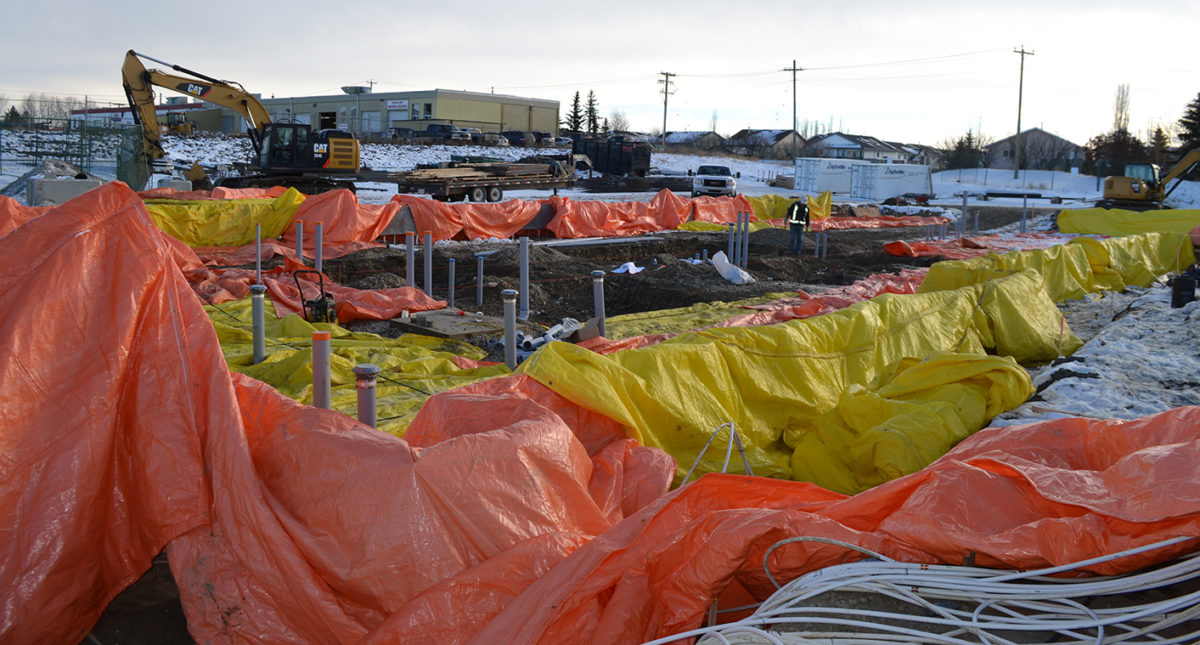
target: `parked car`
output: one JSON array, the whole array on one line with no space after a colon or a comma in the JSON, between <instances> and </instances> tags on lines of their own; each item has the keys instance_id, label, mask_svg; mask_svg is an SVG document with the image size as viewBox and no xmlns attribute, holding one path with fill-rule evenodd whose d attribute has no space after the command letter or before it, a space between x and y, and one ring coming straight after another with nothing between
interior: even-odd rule
<instances>
[{"instance_id":1,"label":"parked car","mask_svg":"<svg viewBox=\"0 0 1200 645\"><path fill-rule=\"evenodd\" d=\"M558 147L570 147L574 145L574 140L568 137L560 137L554 137L554 145Z\"/></svg>"},{"instance_id":2,"label":"parked car","mask_svg":"<svg viewBox=\"0 0 1200 645\"><path fill-rule=\"evenodd\" d=\"M484 145L484 135L479 128L468 127L459 128L464 132L466 132L471 142L477 145Z\"/></svg>"},{"instance_id":3,"label":"parked car","mask_svg":"<svg viewBox=\"0 0 1200 645\"><path fill-rule=\"evenodd\" d=\"M505 131L501 133L509 142L513 146L524 146L528 147L537 145L536 139L532 132L516 131Z\"/></svg>"},{"instance_id":4,"label":"parked car","mask_svg":"<svg viewBox=\"0 0 1200 645\"><path fill-rule=\"evenodd\" d=\"M451 124L429 124L421 135L436 142L447 143L453 142L458 143L470 142L470 135L458 127Z\"/></svg>"},{"instance_id":5,"label":"parked car","mask_svg":"<svg viewBox=\"0 0 1200 645\"><path fill-rule=\"evenodd\" d=\"M411 128L405 128L390 128L388 131L388 135L393 142L398 143L412 143L416 135L415 131Z\"/></svg>"},{"instance_id":6,"label":"parked car","mask_svg":"<svg viewBox=\"0 0 1200 645\"><path fill-rule=\"evenodd\" d=\"M538 132L536 131L532 133L536 139L537 145L544 146L549 146L554 145L554 137L550 133L544 132Z\"/></svg>"}]
</instances>

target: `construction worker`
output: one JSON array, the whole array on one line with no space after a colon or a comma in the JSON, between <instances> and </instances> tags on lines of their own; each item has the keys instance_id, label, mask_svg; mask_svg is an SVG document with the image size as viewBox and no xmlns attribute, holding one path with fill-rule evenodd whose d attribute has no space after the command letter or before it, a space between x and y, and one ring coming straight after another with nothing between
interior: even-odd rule
<instances>
[{"instance_id":1,"label":"construction worker","mask_svg":"<svg viewBox=\"0 0 1200 645\"><path fill-rule=\"evenodd\" d=\"M789 254L801 254L804 230L808 227L809 219L809 214L806 202L806 197L794 196L793 201L788 207L786 217L790 232L789 249Z\"/></svg>"}]
</instances>

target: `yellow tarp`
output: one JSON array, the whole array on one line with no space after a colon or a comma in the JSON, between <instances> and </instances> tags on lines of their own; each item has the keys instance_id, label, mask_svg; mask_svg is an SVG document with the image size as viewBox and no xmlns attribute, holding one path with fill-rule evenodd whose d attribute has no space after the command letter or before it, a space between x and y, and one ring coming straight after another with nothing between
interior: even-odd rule
<instances>
[{"instance_id":1,"label":"yellow tarp","mask_svg":"<svg viewBox=\"0 0 1200 645\"><path fill-rule=\"evenodd\" d=\"M146 200L146 208L157 226L170 235L193 247L220 246L241 246L255 243L255 224L261 224L262 240L280 236L291 222L305 196L294 189L288 189L285 193L274 199L203 200L191 201L163 200Z\"/></svg>"},{"instance_id":2,"label":"yellow tarp","mask_svg":"<svg viewBox=\"0 0 1200 645\"><path fill-rule=\"evenodd\" d=\"M1022 403L1034 391L1027 373L1009 358L937 352L924 361L908 358L882 371L873 383L866 386L852 385L833 408L818 418L814 429L801 435L791 459L794 479L820 482L829 489L852 495L927 466L1000 413Z\"/></svg>"},{"instance_id":3,"label":"yellow tarp","mask_svg":"<svg viewBox=\"0 0 1200 645\"><path fill-rule=\"evenodd\" d=\"M655 334L676 333L717 324L736 316L747 313L747 306L767 303L778 299L796 297L795 292L766 294L758 297L731 302L714 301L695 304L685 307L644 312L610 317L606 319L606 337L612 340Z\"/></svg>"},{"instance_id":4,"label":"yellow tarp","mask_svg":"<svg viewBox=\"0 0 1200 645\"><path fill-rule=\"evenodd\" d=\"M761 220L771 220L785 218L788 205L793 202L793 198L772 194L758 197L746 197L753 207L754 215ZM808 196L807 201L810 221L829 217L831 213L831 194L828 190L817 196Z\"/></svg>"},{"instance_id":5,"label":"yellow tarp","mask_svg":"<svg viewBox=\"0 0 1200 645\"><path fill-rule=\"evenodd\" d=\"M1114 209L1090 208L1091 209L1063 210L1057 218L1059 230L1064 233L1093 234L1097 235L1124 236L1150 232L1187 234L1200 224L1200 209L1155 210L1140 212Z\"/></svg>"},{"instance_id":6,"label":"yellow tarp","mask_svg":"<svg viewBox=\"0 0 1200 645\"><path fill-rule=\"evenodd\" d=\"M1103 290L1123 290L1126 285L1147 287L1156 277L1172 271L1179 271L1196 261L1189 236L1176 233L1146 233L1137 235L1099 240L1088 238L1078 238L1066 244L1039 250L994 254L966 260L936 262L930 269L918 292L923 293L955 289L1032 268L1042 274L1050 294L1056 302L1080 298L1087 293Z\"/></svg>"},{"instance_id":7,"label":"yellow tarp","mask_svg":"<svg viewBox=\"0 0 1200 645\"><path fill-rule=\"evenodd\" d=\"M229 368L267 383L285 395L307 405L312 403L312 332L318 329L331 331L332 408L352 417L357 416L357 395L353 370L355 365L365 363L377 364L382 370L376 388L378 428L402 437L412 419L428 397L436 393L510 372L504 364L472 368L460 368L453 360L455 356L476 360L485 358L486 352L469 344L417 334L406 334L394 340L373 334L350 331L336 325L322 324L312 325L296 314L276 319L270 300L265 303L266 360L253 366L252 304L248 298L205 308L213 322Z\"/></svg>"},{"instance_id":8,"label":"yellow tarp","mask_svg":"<svg viewBox=\"0 0 1200 645\"><path fill-rule=\"evenodd\" d=\"M1068 329L1036 272L1028 271L986 284L920 295L887 294L826 315L767 326L747 328L717 328L685 333L661 344L602 356L567 343L551 343L517 368L572 401L618 421L640 443L665 449L678 460L678 480L696 459L706 441L723 424L733 421L755 474L791 479L793 451L816 426L817 418L834 408L851 386L867 387L903 360L934 356L944 351L982 358L986 346L1024 361L1076 350L1081 343ZM1006 410L1027 399L1028 383L1015 374L995 379L983 398ZM721 471L729 435L722 429L697 472ZM889 464L875 464L852 477L868 479L873 472L894 472ZM836 486L850 474L833 481L815 481L822 486ZM736 454L729 470L741 471Z\"/></svg>"}]
</instances>

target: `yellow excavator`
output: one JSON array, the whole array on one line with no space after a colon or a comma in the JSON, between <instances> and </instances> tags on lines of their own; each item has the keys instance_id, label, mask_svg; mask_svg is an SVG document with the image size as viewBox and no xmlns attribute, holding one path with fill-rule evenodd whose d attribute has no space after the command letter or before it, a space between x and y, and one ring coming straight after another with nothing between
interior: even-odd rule
<instances>
[{"instance_id":1,"label":"yellow excavator","mask_svg":"<svg viewBox=\"0 0 1200 645\"><path fill-rule=\"evenodd\" d=\"M1105 177L1102 198L1097 205L1106 208L1119 208L1131 210L1146 210L1162 208L1164 200L1178 187L1180 181L1200 163L1200 147L1187 153L1163 176L1158 164L1144 163L1131 163L1126 165L1124 176Z\"/></svg>"},{"instance_id":2,"label":"yellow excavator","mask_svg":"<svg viewBox=\"0 0 1200 645\"><path fill-rule=\"evenodd\" d=\"M240 168L241 175L221 178L217 185L232 187L268 187L278 185L293 187L310 194L342 187L353 189L352 179L360 170L360 150L358 141L352 134L337 130L313 131L307 123L273 122L262 102L236 82L221 80L129 50L122 68L122 81L135 121L142 127L142 164L154 172L171 172L163 146L153 88L158 87L179 92L232 110L246 120L248 133L254 152L254 160ZM207 176L197 163L184 175L200 187L207 182ZM166 66L188 77L145 68L143 58Z\"/></svg>"}]
</instances>

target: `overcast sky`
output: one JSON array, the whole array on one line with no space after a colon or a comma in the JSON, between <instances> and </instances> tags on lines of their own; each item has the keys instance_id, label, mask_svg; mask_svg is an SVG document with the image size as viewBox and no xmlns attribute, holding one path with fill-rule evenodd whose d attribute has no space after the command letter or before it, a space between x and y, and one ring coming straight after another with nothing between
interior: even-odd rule
<instances>
[{"instance_id":1,"label":"overcast sky","mask_svg":"<svg viewBox=\"0 0 1200 645\"><path fill-rule=\"evenodd\" d=\"M1130 85L1130 129L1141 136L1154 125L1173 125L1200 91L1200 8L1194 0L1120 1L1061 0L985 2L959 0L812 2L782 0L546 2L455 0L435 2L344 1L234 2L214 0L202 3L144 2L99 3L68 0L63 3L26 3L17 11L5 11L6 35L0 42L0 98L20 101L31 93L76 96L123 105L118 69L128 48L216 77L236 81L267 98L340 93L339 86L373 84L376 92L440 88L512 94L560 101L564 117L574 92L595 92L603 116L621 110L636 130L663 128L662 72L673 73L666 130L709 130L730 134L742 128L791 128L793 107L792 74L781 70L797 63L798 121L832 129L895 141L935 145L973 130L995 140L1016 132L1020 47L1035 53L1025 58L1022 128L1041 127L1080 144L1112 128L1117 86Z\"/></svg>"}]
</instances>

